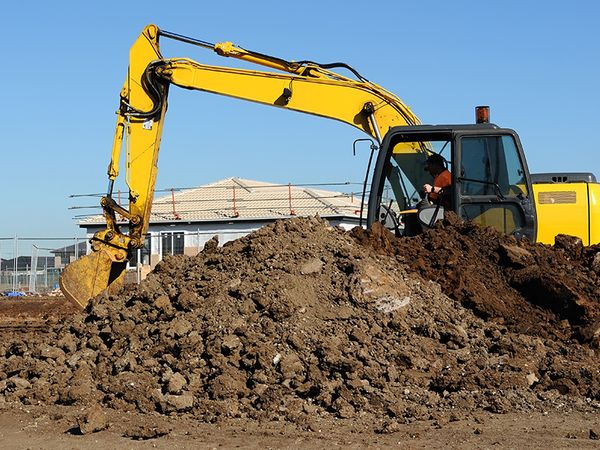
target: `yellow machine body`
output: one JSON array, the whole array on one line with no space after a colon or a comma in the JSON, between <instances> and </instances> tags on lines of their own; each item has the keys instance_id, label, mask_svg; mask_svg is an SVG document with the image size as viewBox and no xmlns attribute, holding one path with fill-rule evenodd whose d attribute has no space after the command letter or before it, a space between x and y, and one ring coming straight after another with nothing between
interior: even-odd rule
<instances>
[{"instance_id":1,"label":"yellow machine body","mask_svg":"<svg viewBox=\"0 0 600 450\"><path fill-rule=\"evenodd\" d=\"M537 241L543 243L554 244L556 234L566 234L580 238L586 246L600 243L600 184L586 181L564 183L560 182L546 183L533 183L537 217Z\"/></svg>"}]
</instances>

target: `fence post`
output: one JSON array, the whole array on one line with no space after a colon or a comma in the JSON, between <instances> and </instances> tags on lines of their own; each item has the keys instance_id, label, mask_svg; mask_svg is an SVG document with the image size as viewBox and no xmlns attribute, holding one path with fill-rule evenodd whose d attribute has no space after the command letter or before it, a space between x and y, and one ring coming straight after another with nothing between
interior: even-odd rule
<instances>
[{"instance_id":1,"label":"fence post","mask_svg":"<svg viewBox=\"0 0 600 450\"><path fill-rule=\"evenodd\" d=\"M14 240L14 262L13 266L14 270L13 277L13 292L18 290L18 239L17 235L15 235Z\"/></svg>"}]
</instances>

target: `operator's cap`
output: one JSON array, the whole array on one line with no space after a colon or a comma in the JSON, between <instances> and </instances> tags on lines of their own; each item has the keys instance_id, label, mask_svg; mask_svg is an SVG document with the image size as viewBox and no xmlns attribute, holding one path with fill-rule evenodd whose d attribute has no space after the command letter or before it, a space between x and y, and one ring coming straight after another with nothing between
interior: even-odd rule
<instances>
[{"instance_id":1,"label":"operator's cap","mask_svg":"<svg viewBox=\"0 0 600 450\"><path fill-rule=\"evenodd\" d=\"M427 170L429 166L435 165L443 167L445 167L445 161L444 157L439 154L435 153L433 153L428 156L424 163L424 170Z\"/></svg>"}]
</instances>

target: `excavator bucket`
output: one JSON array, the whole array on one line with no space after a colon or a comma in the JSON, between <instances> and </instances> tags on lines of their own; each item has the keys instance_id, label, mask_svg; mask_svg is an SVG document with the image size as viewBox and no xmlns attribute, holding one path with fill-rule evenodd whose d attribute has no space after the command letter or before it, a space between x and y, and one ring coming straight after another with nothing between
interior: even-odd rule
<instances>
[{"instance_id":1,"label":"excavator bucket","mask_svg":"<svg viewBox=\"0 0 600 450\"><path fill-rule=\"evenodd\" d=\"M115 262L107 251L102 250L94 252L75 261L67 266L64 270L59 280L59 284L62 292L68 300L74 302L81 308L85 308L91 299L105 290L109 288L113 289L121 285L123 281L127 262Z\"/></svg>"}]
</instances>

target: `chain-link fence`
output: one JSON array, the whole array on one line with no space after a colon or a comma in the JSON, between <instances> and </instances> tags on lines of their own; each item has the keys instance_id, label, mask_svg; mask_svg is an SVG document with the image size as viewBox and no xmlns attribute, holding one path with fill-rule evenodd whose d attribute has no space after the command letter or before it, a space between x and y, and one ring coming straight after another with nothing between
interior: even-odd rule
<instances>
[{"instance_id":1,"label":"chain-link fence","mask_svg":"<svg viewBox=\"0 0 600 450\"><path fill-rule=\"evenodd\" d=\"M67 264L86 254L87 250L87 241L85 237L64 238L58 237L0 237L0 293L38 293L43 294L58 290L58 280L62 271Z\"/></svg>"}]
</instances>

